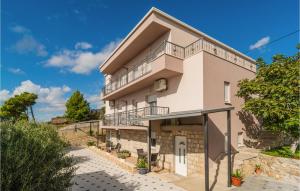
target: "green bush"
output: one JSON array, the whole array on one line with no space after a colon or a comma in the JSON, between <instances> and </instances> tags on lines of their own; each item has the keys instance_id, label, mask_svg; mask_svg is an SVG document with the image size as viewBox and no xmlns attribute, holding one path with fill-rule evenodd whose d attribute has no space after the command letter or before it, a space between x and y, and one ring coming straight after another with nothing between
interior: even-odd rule
<instances>
[{"instance_id":1,"label":"green bush","mask_svg":"<svg viewBox=\"0 0 300 191\"><path fill-rule=\"evenodd\" d=\"M87 144L87 146L95 146L96 145L94 141L88 141Z\"/></svg>"},{"instance_id":2,"label":"green bush","mask_svg":"<svg viewBox=\"0 0 300 191\"><path fill-rule=\"evenodd\" d=\"M261 152L264 154L272 156L280 157L291 158L300 159L300 154L299 147L297 148L295 153L294 153L291 151L289 146L281 146L283 147L278 147L265 151Z\"/></svg>"},{"instance_id":3,"label":"green bush","mask_svg":"<svg viewBox=\"0 0 300 191\"><path fill-rule=\"evenodd\" d=\"M126 150L121 150L121 151L117 153L118 158L122 158L123 159L130 157L131 155L130 151Z\"/></svg>"},{"instance_id":4,"label":"green bush","mask_svg":"<svg viewBox=\"0 0 300 191\"><path fill-rule=\"evenodd\" d=\"M148 164L146 160L146 158L141 158L137 160L137 165L136 165L138 169L148 168Z\"/></svg>"},{"instance_id":5,"label":"green bush","mask_svg":"<svg viewBox=\"0 0 300 191\"><path fill-rule=\"evenodd\" d=\"M74 159L65 155L65 143L60 138L52 126L44 124L39 124L37 125L24 122L20 122L16 124L4 123L0 123L1 137L1 191L17 191L21 190L28 191L46 191L44 190L58 191L67 190L67 188L71 186L71 180L74 175L75 169L73 166Z\"/></svg>"}]
</instances>

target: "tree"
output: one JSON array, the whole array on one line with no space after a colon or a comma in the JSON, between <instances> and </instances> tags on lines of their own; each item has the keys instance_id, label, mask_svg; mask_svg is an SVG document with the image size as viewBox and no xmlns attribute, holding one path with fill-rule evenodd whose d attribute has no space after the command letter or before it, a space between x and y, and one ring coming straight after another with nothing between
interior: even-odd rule
<instances>
[{"instance_id":1,"label":"tree","mask_svg":"<svg viewBox=\"0 0 300 191\"><path fill-rule=\"evenodd\" d=\"M251 80L246 79L239 82L239 90L237 94L240 97L244 98L245 102L243 110L249 112L259 119L261 119L263 127L274 132L279 132L293 139L293 143L290 148L295 151L299 143L299 129L300 103L299 88L300 84L299 71L300 65L299 56L299 52L293 56L275 55L271 64L266 64L261 58L257 60L258 69L256 77Z\"/></svg>"},{"instance_id":2,"label":"tree","mask_svg":"<svg viewBox=\"0 0 300 191\"><path fill-rule=\"evenodd\" d=\"M30 110L32 118L35 122L35 118L34 116L32 106L36 103L36 99L39 97L35 94L26 92L24 92L19 95L16 95L13 97L4 102L0 109L0 116L1 120L7 120L16 121L21 119L25 119L28 120L28 110Z\"/></svg>"},{"instance_id":3,"label":"tree","mask_svg":"<svg viewBox=\"0 0 300 191\"><path fill-rule=\"evenodd\" d=\"M41 191L45 190L58 191L67 190L71 185L71 180L76 169L73 167L74 159L66 155L65 143L60 138L56 130L51 126L44 124L38 124L34 125L27 122L19 122L13 124L5 122L0 123L1 139L0 138L1 146L1 186L0 190L5 191L19 191L24 190Z\"/></svg>"},{"instance_id":4,"label":"tree","mask_svg":"<svg viewBox=\"0 0 300 191\"><path fill-rule=\"evenodd\" d=\"M85 100L83 96L79 91L75 91L66 103L66 109L65 116L72 121L79 121L88 120L89 118L90 110L89 103Z\"/></svg>"}]
</instances>

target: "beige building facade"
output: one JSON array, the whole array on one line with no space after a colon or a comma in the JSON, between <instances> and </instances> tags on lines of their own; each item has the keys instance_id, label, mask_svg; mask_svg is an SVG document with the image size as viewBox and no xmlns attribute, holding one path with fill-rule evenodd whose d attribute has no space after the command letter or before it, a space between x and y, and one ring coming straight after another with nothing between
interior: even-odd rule
<instances>
[{"instance_id":1,"label":"beige building facade","mask_svg":"<svg viewBox=\"0 0 300 191\"><path fill-rule=\"evenodd\" d=\"M162 116L173 113L209 109L233 106L235 108L231 113L232 133L232 149L237 150L243 146L243 141L246 135L244 131L245 127L240 115L243 99L236 97L238 80L254 78L256 70L255 61L247 56L161 11L153 7L120 44L116 49L99 68L105 77L105 85L102 92L102 99L105 103L106 116L102 127L108 129L107 138L115 144L120 143L122 148L130 151L135 157L138 149L143 149L147 152L147 128L150 122L144 119L150 116ZM185 176L197 173L203 173L203 150L204 146L203 137L203 119L199 117L178 118L153 121L151 136L151 153L158 153L158 162L160 166L177 174ZM209 142L210 148L209 155L210 161L215 161L222 153L226 153L227 134L226 129L226 113L209 114Z\"/></svg>"}]
</instances>

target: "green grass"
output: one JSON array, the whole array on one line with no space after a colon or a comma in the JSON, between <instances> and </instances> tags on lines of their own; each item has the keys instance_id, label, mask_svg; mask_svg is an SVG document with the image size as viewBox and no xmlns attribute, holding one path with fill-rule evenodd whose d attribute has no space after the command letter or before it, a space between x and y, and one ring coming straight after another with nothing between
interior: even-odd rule
<instances>
[{"instance_id":1,"label":"green grass","mask_svg":"<svg viewBox=\"0 0 300 191\"><path fill-rule=\"evenodd\" d=\"M291 151L289 146L281 146L283 147L278 147L265 151L261 152L264 154L272 156L288 158L300 159L300 153L299 146L297 149L295 153L291 153L293 152Z\"/></svg>"}]
</instances>

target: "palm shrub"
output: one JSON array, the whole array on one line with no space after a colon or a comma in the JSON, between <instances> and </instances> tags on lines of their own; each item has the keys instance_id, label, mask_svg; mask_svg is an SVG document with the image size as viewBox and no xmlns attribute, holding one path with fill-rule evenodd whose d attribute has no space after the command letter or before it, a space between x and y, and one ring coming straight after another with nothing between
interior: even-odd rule
<instances>
[{"instance_id":1,"label":"palm shrub","mask_svg":"<svg viewBox=\"0 0 300 191\"><path fill-rule=\"evenodd\" d=\"M73 166L73 158L66 156L65 149L65 143L60 138L55 130L51 126L44 124L38 124L38 125L22 122L14 124L8 123L0 123L1 137L1 191L10 191L12 190L17 191L21 190L28 191L42 191L47 190L58 191L67 190L67 188L71 186L71 180L74 174L75 170Z\"/></svg>"}]
</instances>

